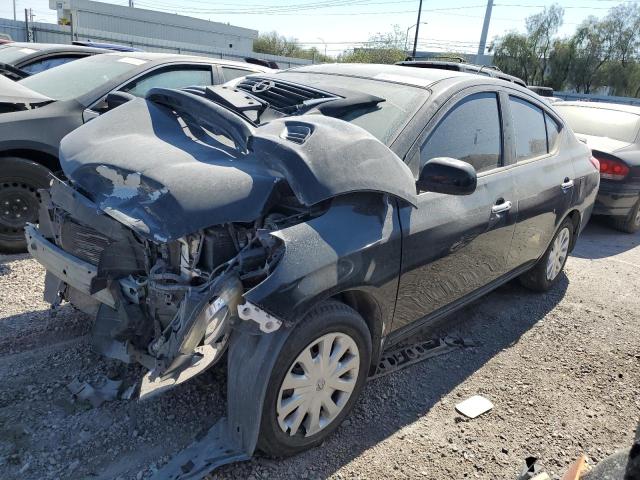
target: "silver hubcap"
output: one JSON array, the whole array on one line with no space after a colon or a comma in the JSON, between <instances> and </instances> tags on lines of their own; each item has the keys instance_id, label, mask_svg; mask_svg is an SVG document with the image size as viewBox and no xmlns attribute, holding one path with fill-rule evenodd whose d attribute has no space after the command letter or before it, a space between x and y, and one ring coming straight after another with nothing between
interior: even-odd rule
<instances>
[{"instance_id":1,"label":"silver hubcap","mask_svg":"<svg viewBox=\"0 0 640 480\"><path fill-rule=\"evenodd\" d=\"M280 388L277 403L277 417L280 428L290 436L301 435L307 437L315 434L329 425L341 412L351 396L357 380L360 364L359 352L355 341L348 335L341 333L329 333L315 340L302 350L290 367Z\"/></svg>"},{"instance_id":2,"label":"silver hubcap","mask_svg":"<svg viewBox=\"0 0 640 480\"><path fill-rule=\"evenodd\" d=\"M546 272L547 280L551 281L555 279L562 269L568 253L570 238L570 230L565 226L559 233L555 239L548 260Z\"/></svg>"},{"instance_id":3,"label":"silver hubcap","mask_svg":"<svg viewBox=\"0 0 640 480\"><path fill-rule=\"evenodd\" d=\"M638 208L637 212L636 210L635 223L636 225L640 225L640 208Z\"/></svg>"}]
</instances>

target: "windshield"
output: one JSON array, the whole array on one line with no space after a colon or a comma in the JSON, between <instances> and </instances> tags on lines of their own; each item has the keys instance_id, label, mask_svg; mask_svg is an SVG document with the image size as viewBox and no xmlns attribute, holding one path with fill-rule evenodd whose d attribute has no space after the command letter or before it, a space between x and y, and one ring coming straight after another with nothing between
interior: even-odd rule
<instances>
[{"instance_id":1,"label":"windshield","mask_svg":"<svg viewBox=\"0 0 640 480\"><path fill-rule=\"evenodd\" d=\"M313 87L329 92L337 87L380 97L386 99L375 107L358 108L350 111L340 118L356 125L366 130L385 144L389 144L427 98L428 92L423 89L388 82L334 75L288 72L284 72L275 77Z\"/></svg>"},{"instance_id":2,"label":"windshield","mask_svg":"<svg viewBox=\"0 0 640 480\"><path fill-rule=\"evenodd\" d=\"M124 74L137 69L148 61L122 55L103 54L84 58L42 72L21 80L21 84L37 92L56 100L67 100L80 97Z\"/></svg>"},{"instance_id":3,"label":"windshield","mask_svg":"<svg viewBox=\"0 0 640 480\"><path fill-rule=\"evenodd\" d=\"M595 107L556 104L555 106L569 125L576 133L585 135L605 137L625 142L632 143L636 141L640 127L640 115L632 113Z\"/></svg>"},{"instance_id":4,"label":"windshield","mask_svg":"<svg viewBox=\"0 0 640 480\"><path fill-rule=\"evenodd\" d=\"M0 63L13 64L25 57L38 51L37 50L25 47L11 46L7 45L5 46L0 46Z\"/></svg>"}]
</instances>

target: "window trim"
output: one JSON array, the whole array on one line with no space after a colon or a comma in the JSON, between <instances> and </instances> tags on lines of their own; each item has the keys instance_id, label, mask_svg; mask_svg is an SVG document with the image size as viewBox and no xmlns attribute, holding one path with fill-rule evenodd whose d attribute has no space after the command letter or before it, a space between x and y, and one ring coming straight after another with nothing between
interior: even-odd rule
<instances>
[{"instance_id":1,"label":"window trim","mask_svg":"<svg viewBox=\"0 0 640 480\"><path fill-rule=\"evenodd\" d=\"M476 86L467 87L457 91L445 101L441 105L428 121L425 127L410 148L406 157L410 159L417 157L420 164L420 155L422 148L430 136L440 124L444 117L458 105L462 100L473 95L485 93L495 95L498 109L500 127L501 145L501 164L495 168L477 173L478 178L498 173L503 171L509 167L507 151L508 145L506 141L506 130L504 105L500 87L489 85L474 85ZM414 178L418 179L421 170L418 167L418 171L414 173Z\"/></svg>"}]
</instances>

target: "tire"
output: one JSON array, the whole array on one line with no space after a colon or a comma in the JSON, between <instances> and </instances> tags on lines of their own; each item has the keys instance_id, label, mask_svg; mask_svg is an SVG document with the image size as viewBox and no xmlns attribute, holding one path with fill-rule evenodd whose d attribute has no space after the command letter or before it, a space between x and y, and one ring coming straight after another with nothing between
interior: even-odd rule
<instances>
[{"instance_id":1,"label":"tire","mask_svg":"<svg viewBox=\"0 0 640 480\"><path fill-rule=\"evenodd\" d=\"M14 157L0 158L0 253L18 253L26 251L26 241L24 237L24 227L27 222L38 222L39 200L38 188L48 188L50 181L50 170L43 166L30 160Z\"/></svg>"},{"instance_id":2,"label":"tire","mask_svg":"<svg viewBox=\"0 0 640 480\"><path fill-rule=\"evenodd\" d=\"M372 349L370 332L362 317L353 309L342 303L332 300L323 302L313 309L296 328L282 348L271 375L262 412L258 449L268 456L275 457L289 456L320 444L335 430L352 409L367 379ZM285 377L289 378L305 371L298 359L305 352L310 352L309 360L321 360L321 349L317 349L317 356L313 356L312 344L324 338L327 345L333 345L333 354L340 345L345 353L340 355L339 364L351 366L358 364L357 376L352 369L343 371L339 379L352 385L353 389L350 394L331 388L337 377L325 376L323 372L319 380L312 370L309 380L306 388L283 390ZM289 412L284 411L279 421L278 406L286 404L296 397L305 399ZM318 411L320 429L314 433L311 421L313 416L304 412ZM332 414L323 402L329 397L339 409ZM296 422L300 425L292 436ZM352 356L355 348L358 356ZM333 341L332 335L338 335ZM320 405L316 410L313 405ZM292 425L286 426L287 421Z\"/></svg>"},{"instance_id":3,"label":"tire","mask_svg":"<svg viewBox=\"0 0 640 480\"><path fill-rule=\"evenodd\" d=\"M525 287L531 290L541 292L547 291L557 283L565 266L571 246L573 242L575 232L573 222L568 218L563 221L552 240L546 252L538 261L533 268L519 277L520 283ZM555 268L550 267L551 258L556 258ZM560 246L560 254L556 255Z\"/></svg>"},{"instance_id":4,"label":"tire","mask_svg":"<svg viewBox=\"0 0 640 480\"><path fill-rule=\"evenodd\" d=\"M614 228L622 232L629 233L637 233L640 229L640 197L638 201L634 206L628 216L624 218L618 218L614 219Z\"/></svg>"}]
</instances>

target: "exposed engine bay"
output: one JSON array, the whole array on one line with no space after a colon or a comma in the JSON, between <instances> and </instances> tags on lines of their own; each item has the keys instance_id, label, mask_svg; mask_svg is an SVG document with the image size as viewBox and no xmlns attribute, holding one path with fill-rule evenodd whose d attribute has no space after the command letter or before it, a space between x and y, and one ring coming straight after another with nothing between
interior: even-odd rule
<instances>
[{"instance_id":1,"label":"exposed engine bay","mask_svg":"<svg viewBox=\"0 0 640 480\"><path fill-rule=\"evenodd\" d=\"M233 223L205 228L195 233L163 243L145 239L94 209L93 216L83 215L81 205L90 209L90 201L66 183L55 179L50 193L43 192L40 232L28 227L28 245L33 254L42 261L42 238L52 241L60 249L94 268L96 273L90 279L88 296L65 266L44 264L48 267L46 298L54 305L65 299L87 313L97 315L92 340L98 353L127 362L137 362L150 369L142 383L140 394L143 397L181 383L216 363L224 353L232 327L268 333L278 329L283 322L243 299L244 292L261 282L273 271L283 253L283 243L269 233L319 215L324 209L323 204L310 208L298 204L290 195L266 215L251 223ZM75 217L67 211L70 201L76 202Z\"/></svg>"}]
</instances>

